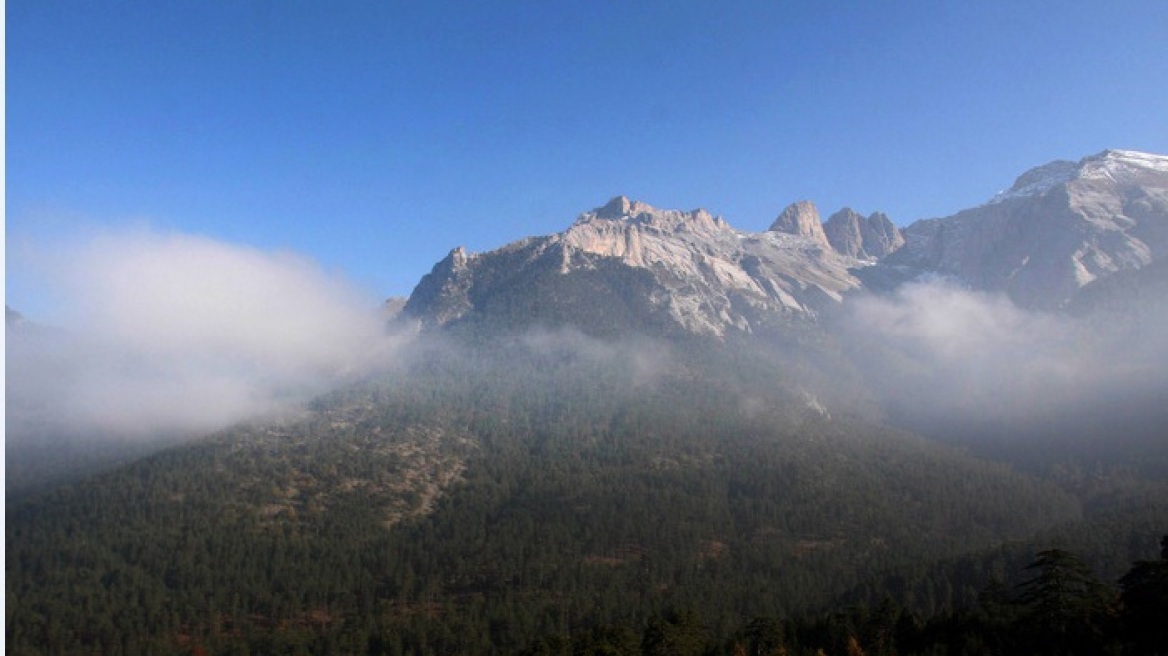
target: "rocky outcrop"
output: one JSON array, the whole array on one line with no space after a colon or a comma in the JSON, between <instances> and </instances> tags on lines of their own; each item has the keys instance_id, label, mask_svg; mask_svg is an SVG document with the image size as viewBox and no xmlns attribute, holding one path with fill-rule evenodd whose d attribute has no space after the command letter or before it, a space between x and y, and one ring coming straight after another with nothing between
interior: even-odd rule
<instances>
[{"instance_id":1,"label":"rocky outcrop","mask_svg":"<svg viewBox=\"0 0 1168 656\"><path fill-rule=\"evenodd\" d=\"M403 312L433 327L477 320L495 325L572 324L580 327L604 325L611 329L666 330L721 336L733 331L750 332L793 319L812 319L860 286L885 291L920 273L941 274L977 289L1004 292L1021 305L1038 308L1062 308L1087 284L1119 272L1138 270L1168 255L1168 157L1125 151L1107 151L1076 163L1056 162L1026 172L1008 189L981 206L947 218L920 221L901 231L881 212L865 217L846 207L821 224L814 204L803 200L785 209L765 233L742 232L705 210L663 210L622 196L582 215L563 233L522 240L478 256L456 248L418 283Z\"/></svg>"},{"instance_id":2,"label":"rocky outcrop","mask_svg":"<svg viewBox=\"0 0 1168 656\"><path fill-rule=\"evenodd\" d=\"M770 226L769 231L786 233L808 238L815 242L826 246L830 246L817 209L813 202L806 200L802 200L794 203L785 208Z\"/></svg>"},{"instance_id":3,"label":"rocky outcrop","mask_svg":"<svg viewBox=\"0 0 1168 656\"><path fill-rule=\"evenodd\" d=\"M844 208L831 216L823 226L824 232L829 243L839 254L862 259L880 259L899 249L904 243L904 239L899 230L885 214L877 212L865 218L850 208Z\"/></svg>"},{"instance_id":4,"label":"rocky outcrop","mask_svg":"<svg viewBox=\"0 0 1168 656\"><path fill-rule=\"evenodd\" d=\"M811 318L826 306L840 302L843 293L860 284L848 270L849 261L830 248L811 204L787 213L793 231L742 232L703 209L689 211L663 210L621 196L579 217L564 233L517 242L498 250L474 256L456 249L421 281L406 307L406 312L436 326L497 312L515 312L519 305L532 315L521 319L535 324L568 318L584 323L614 311L647 325L664 322L684 332L720 336L730 331L750 332L772 323L800 317ZM504 288L527 289L536 301L499 300ZM805 227L813 217L818 231Z\"/></svg>"},{"instance_id":5,"label":"rocky outcrop","mask_svg":"<svg viewBox=\"0 0 1168 656\"><path fill-rule=\"evenodd\" d=\"M472 274L470 264L472 257L464 247L459 246L454 249L442 260L435 264L431 272L423 277L413 291L402 309L404 313L422 319L426 325L442 325L458 319L474 307L469 298L469 291L472 284Z\"/></svg>"}]
</instances>

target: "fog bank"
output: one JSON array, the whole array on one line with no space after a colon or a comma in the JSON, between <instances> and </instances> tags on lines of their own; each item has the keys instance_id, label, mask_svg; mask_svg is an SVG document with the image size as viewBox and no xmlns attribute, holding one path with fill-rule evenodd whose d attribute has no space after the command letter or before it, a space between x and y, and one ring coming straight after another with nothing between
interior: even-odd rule
<instances>
[{"instance_id":1,"label":"fog bank","mask_svg":"<svg viewBox=\"0 0 1168 656\"><path fill-rule=\"evenodd\" d=\"M949 430L959 430L962 425L993 423L1021 427L1033 427L1088 413L1120 412L1128 400L1154 398L1167 390L1168 334L1159 328L1168 317L1161 309L1141 313L1103 312L1081 317L1020 309L1003 295L974 292L943 281L910 283L890 296L869 296L855 300L847 311L844 332L856 360L893 414Z\"/></svg>"},{"instance_id":2,"label":"fog bank","mask_svg":"<svg viewBox=\"0 0 1168 656\"><path fill-rule=\"evenodd\" d=\"M49 328L25 323L8 330L8 426L10 438L25 440L54 435L142 438L162 434L207 432L256 414L273 412L337 382L388 363L407 337L387 334L379 301L309 260L290 253L269 252L192 235L138 229L103 233L21 254L19 264L37 272L45 288L61 305L59 325Z\"/></svg>"}]
</instances>

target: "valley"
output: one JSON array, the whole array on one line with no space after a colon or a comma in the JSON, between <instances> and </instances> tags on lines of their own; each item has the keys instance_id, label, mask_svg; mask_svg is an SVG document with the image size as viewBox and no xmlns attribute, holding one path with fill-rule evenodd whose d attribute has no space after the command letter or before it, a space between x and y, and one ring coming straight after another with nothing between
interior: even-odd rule
<instances>
[{"instance_id":1,"label":"valley","mask_svg":"<svg viewBox=\"0 0 1168 656\"><path fill-rule=\"evenodd\" d=\"M482 254L454 248L386 319L386 334L409 335L394 357L272 414L104 461L10 478L6 509L7 647L13 654L152 653L723 653L786 646L787 653L846 652L852 641L873 653L1008 653L1048 628L1032 617L1034 571L1070 566L1085 580L1081 610L1100 623L1085 640L1120 649L1145 644L1131 601L1163 567L1157 546L1168 530L1168 418L1164 413L1163 259L1168 250L1168 158L1109 150L1083 160L1037 168L987 205L899 229L881 214L840 210L823 224L811 203L792 204L765 233L745 233L705 211L662 210L622 197L581 216L563 233L521 240ZM41 414L9 421L32 444L46 404L27 402ZM9 346L25 338L10 323Z\"/></svg>"}]
</instances>

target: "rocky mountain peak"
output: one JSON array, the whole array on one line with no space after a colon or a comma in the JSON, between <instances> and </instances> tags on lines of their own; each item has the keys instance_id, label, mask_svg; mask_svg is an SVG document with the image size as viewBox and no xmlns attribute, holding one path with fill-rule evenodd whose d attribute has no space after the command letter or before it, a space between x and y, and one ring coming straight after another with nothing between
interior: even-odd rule
<instances>
[{"instance_id":1,"label":"rocky mountain peak","mask_svg":"<svg viewBox=\"0 0 1168 656\"><path fill-rule=\"evenodd\" d=\"M813 225L821 224L819 212L815 204L809 200L800 200L789 205L785 208L770 226L769 231L781 232L805 235L811 230Z\"/></svg>"},{"instance_id":2,"label":"rocky mountain peak","mask_svg":"<svg viewBox=\"0 0 1168 656\"><path fill-rule=\"evenodd\" d=\"M1139 270L1168 255L1168 157L1133 151L1109 150L1073 162L1060 160L1029 170L1019 176L1012 187L985 204L945 218L917 222L904 230L909 245L894 260L957 278L976 289L1006 292L1017 304L1050 310L1067 305L1084 286L1117 273Z\"/></svg>"},{"instance_id":3,"label":"rocky mountain peak","mask_svg":"<svg viewBox=\"0 0 1168 656\"><path fill-rule=\"evenodd\" d=\"M842 255L863 259L879 259L899 249L904 243L904 238L900 231L887 216L879 212L874 213L866 218L850 208L845 207L831 216L824 225L824 231L831 246Z\"/></svg>"},{"instance_id":4,"label":"rocky mountain peak","mask_svg":"<svg viewBox=\"0 0 1168 656\"><path fill-rule=\"evenodd\" d=\"M802 200L789 205L775 220L769 228L769 232L780 232L809 238L825 246L831 247L824 232L818 211L814 203L808 200Z\"/></svg>"},{"instance_id":5,"label":"rocky mountain peak","mask_svg":"<svg viewBox=\"0 0 1168 656\"><path fill-rule=\"evenodd\" d=\"M446 259L449 261L451 268L456 269L461 269L466 267L467 263L472 257L470 253L462 246L458 246L450 251Z\"/></svg>"},{"instance_id":6,"label":"rocky mountain peak","mask_svg":"<svg viewBox=\"0 0 1168 656\"><path fill-rule=\"evenodd\" d=\"M596 209L591 214L597 218L615 220L635 217L639 215L653 212L654 208L645 203L621 195L613 198L603 206Z\"/></svg>"},{"instance_id":7,"label":"rocky mountain peak","mask_svg":"<svg viewBox=\"0 0 1168 656\"><path fill-rule=\"evenodd\" d=\"M850 208L845 207L830 216L823 227L826 237L830 244L837 252L850 257L866 257L865 253L861 223L863 219L859 214Z\"/></svg>"},{"instance_id":8,"label":"rocky mountain peak","mask_svg":"<svg viewBox=\"0 0 1168 656\"><path fill-rule=\"evenodd\" d=\"M1084 162L1101 161L1107 161L1119 163L1129 167L1149 169L1162 173L1168 173L1168 156L1140 151L1117 149L1109 149L1083 159Z\"/></svg>"},{"instance_id":9,"label":"rocky mountain peak","mask_svg":"<svg viewBox=\"0 0 1168 656\"><path fill-rule=\"evenodd\" d=\"M576 222L577 226L590 224L598 220L606 222L622 222L627 224L644 226L661 230L687 229L692 231L696 227L710 229L723 229L727 227L721 217L715 217L702 208L687 212L676 210L662 210L643 202L623 196L617 196L604 205L582 215Z\"/></svg>"},{"instance_id":10,"label":"rocky mountain peak","mask_svg":"<svg viewBox=\"0 0 1168 656\"><path fill-rule=\"evenodd\" d=\"M517 241L494 251L472 255L456 248L419 283L404 310L427 325L444 325L458 320L531 323L572 321L582 326L608 324L620 317L656 326L669 325L691 334L722 335L731 330L746 332L777 321L814 317L819 310L840 303L843 294L860 283L848 270L849 262L829 247L813 205L806 203L789 214L791 232L742 233L703 209L688 211L658 209L620 195L595 210L582 214L565 232ZM519 305L533 310L530 316L517 315ZM533 288L542 290L536 299Z\"/></svg>"},{"instance_id":11,"label":"rocky mountain peak","mask_svg":"<svg viewBox=\"0 0 1168 656\"><path fill-rule=\"evenodd\" d=\"M1066 183L1074 178L1079 166L1076 162L1065 160L1056 160L1047 164L1028 170L1018 177L1010 188L996 197L994 201L1006 199L1010 197L1038 195L1058 185Z\"/></svg>"},{"instance_id":12,"label":"rocky mountain peak","mask_svg":"<svg viewBox=\"0 0 1168 656\"><path fill-rule=\"evenodd\" d=\"M988 204L995 204L1015 199L1040 196L1055 188L1068 184L1100 182L1119 184L1140 184L1155 180L1168 173L1168 157L1136 151L1111 149L1086 157L1078 161L1058 160L1030 169L1018 177L1010 188L996 195Z\"/></svg>"},{"instance_id":13,"label":"rocky mountain peak","mask_svg":"<svg viewBox=\"0 0 1168 656\"><path fill-rule=\"evenodd\" d=\"M1123 184L1137 184L1163 177L1168 171L1168 157L1154 154L1125 150L1106 150L1093 156L1085 158L1078 163L1077 177L1081 180L1103 180Z\"/></svg>"},{"instance_id":14,"label":"rocky mountain peak","mask_svg":"<svg viewBox=\"0 0 1168 656\"><path fill-rule=\"evenodd\" d=\"M457 247L418 284L404 311L431 326L460 321L482 321L492 324L561 323L672 327L692 334L723 335L730 331L749 332L794 318L812 319L863 285L900 281L917 274L941 274L976 289L1005 293L1022 306L1053 309L1064 306L1082 287L1114 273L1137 270L1168 256L1168 157L1128 151L1107 151L1076 162L1058 161L1028 171L994 201L947 218L920 221L902 231L879 211L866 217L848 207L821 223L815 204L804 200L786 207L765 233L742 232L704 210L663 210L622 195L581 216L563 232L521 240L490 252L473 255Z\"/></svg>"},{"instance_id":15,"label":"rocky mountain peak","mask_svg":"<svg viewBox=\"0 0 1168 656\"><path fill-rule=\"evenodd\" d=\"M871 257L880 259L896 251L904 245L905 240L901 232L892 222L887 215L880 212L873 212L862 224L863 245L865 252Z\"/></svg>"},{"instance_id":16,"label":"rocky mountain peak","mask_svg":"<svg viewBox=\"0 0 1168 656\"><path fill-rule=\"evenodd\" d=\"M679 234L702 235L713 239L734 232L722 218L713 216L706 210L701 208L688 212L677 210L662 210L640 201L618 196L603 206L581 215L563 236L565 243L584 250L594 252L604 251L613 254L623 253L626 249L618 248L619 253L612 251L610 242L618 235L618 241L634 244L640 234Z\"/></svg>"},{"instance_id":17,"label":"rocky mountain peak","mask_svg":"<svg viewBox=\"0 0 1168 656\"><path fill-rule=\"evenodd\" d=\"M464 247L460 246L451 250L445 258L434 265L430 273L422 278L408 299L401 307L401 312L393 314L407 314L423 319L424 323L432 325L440 325L459 318L473 307L467 294L472 280L472 263L479 258L469 253Z\"/></svg>"}]
</instances>

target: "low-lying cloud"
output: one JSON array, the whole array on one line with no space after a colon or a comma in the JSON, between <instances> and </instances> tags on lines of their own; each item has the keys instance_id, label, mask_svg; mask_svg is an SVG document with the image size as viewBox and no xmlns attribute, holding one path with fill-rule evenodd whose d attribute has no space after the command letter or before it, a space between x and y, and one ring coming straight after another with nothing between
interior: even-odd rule
<instances>
[{"instance_id":1,"label":"low-lying cloud","mask_svg":"<svg viewBox=\"0 0 1168 656\"><path fill-rule=\"evenodd\" d=\"M893 296L863 298L852 304L846 328L855 358L894 413L948 428L989 421L1016 426L1036 425L1088 411L1115 407L1118 401L1168 389L1162 364L1168 363L1168 334L1156 329L1166 317L1141 316L1137 322L1128 317L1098 314L1082 317L1020 309L1003 295L969 291L940 280L906 285Z\"/></svg>"},{"instance_id":2,"label":"low-lying cloud","mask_svg":"<svg viewBox=\"0 0 1168 656\"><path fill-rule=\"evenodd\" d=\"M554 329L544 328L533 328L519 337L519 343L532 355L556 359L562 362L579 360L594 364L600 364L620 372L633 385L648 385L658 380L671 364L672 357L665 343L641 336L628 336L621 339L605 339L589 336L574 328L563 327Z\"/></svg>"},{"instance_id":3,"label":"low-lying cloud","mask_svg":"<svg viewBox=\"0 0 1168 656\"><path fill-rule=\"evenodd\" d=\"M94 235L28 261L64 306L60 327L19 327L8 335L8 428L19 439L55 434L134 437L210 431L256 414L275 412L287 404L390 361L405 337L388 335L378 301L309 260L289 253L274 253L185 234L132 230Z\"/></svg>"}]
</instances>

